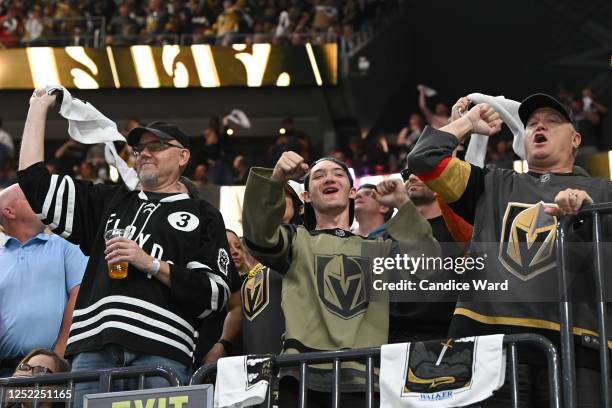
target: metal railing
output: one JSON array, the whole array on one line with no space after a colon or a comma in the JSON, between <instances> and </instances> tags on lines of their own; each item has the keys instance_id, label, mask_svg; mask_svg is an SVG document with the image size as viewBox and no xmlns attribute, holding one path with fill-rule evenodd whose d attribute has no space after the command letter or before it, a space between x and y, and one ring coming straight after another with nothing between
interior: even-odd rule
<instances>
[{"instance_id":1,"label":"metal railing","mask_svg":"<svg viewBox=\"0 0 612 408\"><path fill-rule=\"evenodd\" d=\"M299 406L303 408L307 407L307 394L308 364L333 363L332 408L340 408L340 387L341 379L340 362L347 361L365 362L366 386L365 396L367 408L374 408L374 360L380 357L380 348L374 348L279 355L274 358L274 363L277 368L299 366L300 370L299 395ZM549 379L550 408L561 408L559 353L550 340L540 335L534 334L515 334L504 336L503 345L509 350L508 357L510 364L510 385L512 408L519 408L519 394L517 345L530 345L539 348L546 356ZM216 364L209 364L199 368L191 378L190 385L202 384L203 380L216 372ZM270 408L270 397L266 406ZM272 393L269 386L268 396Z\"/></svg>"},{"instance_id":2,"label":"metal railing","mask_svg":"<svg viewBox=\"0 0 612 408\"><path fill-rule=\"evenodd\" d=\"M611 407L610 384L610 366L608 346L608 331L606 325L606 286L603 268L603 257L601 215L612 214L612 203L602 203L600 204L586 205L575 215L562 217L557 226L557 258L559 262L559 292L561 299L560 306L562 373L564 408L573 408L577 406L575 360L575 351L574 347L572 302L569 295L569 279L567 245L567 235L570 227L577 221L587 216L592 218L593 232L592 241L594 245L595 253L594 260L596 295L597 321L599 336L599 344L601 400L603 407Z\"/></svg>"},{"instance_id":3,"label":"metal railing","mask_svg":"<svg viewBox=\"0 0 612 408\"><path fill-rule=\"evenodd\" d=\"M146 377L163 377L169 384L169 386L179 386L180 382L176 373L172 368L161 366L153 367L132 367L116 368L92 371L70 372L36 376L0 378L0 407L4 407L7 399L7 390L13 387L17 387L21 388L34 386L34 390L39 390L41 386L52 385L65 385L69 391L69 397L65 402L66 408L71 408L74 400L75 384L87 382L98 382L99 386L98 393L106 393L111 391L112 381L122 379L138 378L138 389L144 389ZM36 398L33 402L33 407L37 408L40 401Z\"/></svg>"}]
</instances>

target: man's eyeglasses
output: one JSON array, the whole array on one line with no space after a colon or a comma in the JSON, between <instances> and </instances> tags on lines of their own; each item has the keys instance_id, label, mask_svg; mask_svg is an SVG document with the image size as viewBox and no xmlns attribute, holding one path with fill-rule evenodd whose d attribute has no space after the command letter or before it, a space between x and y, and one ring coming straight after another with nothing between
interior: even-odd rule
<instances>
[{"instance_id":1,"label":"man's eyeglasses","mask_svg":"<svg viewBox=\"0 0 612 408\"><path fill-rule=\"evenodd\" d=\"M149 152L159 152L167 149L171 147L183 149L183 147L159 140L155 140L148 142L144 143L140 143L132 147L132 152L133 156L137 157L141 154L143 150L148 148Z\"/></svg>"},{"instance_id":2,"label":"man's eyeglasses","mask_svg":"<svg viewBox=\"0 0 612 408\"><path fill-rule=\"evenodd\" d=\"M52 370L46 367L40 366L31 366L27 363L23 363L18 365L16 369L19 371L28 372L32 371L32 374L53 374Z\"/></svg>"}]
</instances>

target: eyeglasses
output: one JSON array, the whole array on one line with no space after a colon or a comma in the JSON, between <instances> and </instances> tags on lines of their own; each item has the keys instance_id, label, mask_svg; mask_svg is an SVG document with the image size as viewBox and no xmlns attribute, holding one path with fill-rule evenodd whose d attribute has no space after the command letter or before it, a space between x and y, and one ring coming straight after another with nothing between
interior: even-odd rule
<instances>
[{"instance_id":1,"label":"eyeglasses","mask_svg":"<svg viewBox=\"0 0 612 408\"><path fill-rule=\"evenodd\" d=\"M144 143L140 143L132 147L132 153L134 157L138 157L144 150L148 148L149 152L159 152L167 149L171 147L182 149L183 147L159 140L155 140L148 142Z\"/></svg>"},{"instance_id":2,"label":"eyeglasses","mask_svg":"<svg viewBox=\"0 0 612 408\"><path fill-rule=\"evenodd\" d=\"M32 374L53 374L52 370L46 367L40 366L30 366L30 365L26 363L22 363L18 365L16 369L19 371L28 372L32 371Z\"/></svg>"}]
</instances>

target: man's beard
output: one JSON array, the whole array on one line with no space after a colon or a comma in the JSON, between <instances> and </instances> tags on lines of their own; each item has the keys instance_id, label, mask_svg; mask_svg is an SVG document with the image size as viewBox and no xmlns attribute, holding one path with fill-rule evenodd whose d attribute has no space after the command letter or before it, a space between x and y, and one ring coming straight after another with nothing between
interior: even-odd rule
<instances>
[{"instance_id":1,"label":"man's beard","mask_svg":"<svg viewBox=\"0 0 612 408\"><path fill-rule=\"evenodd\" d=\"M148 188L157 187L159 179L159 171L155 170L150 172L145 172L141 170L138 175L140 181L143 188Z\"/></svg>"},{"instance_id":2,"label":"man's beard","mask_svg":"<svg viewBox=\"0 0 612 408\"><path fill-rule=\"evenodd\" d=\"M427 205L433 203L435 200L435 196L433 193L429 192L424 192L421 194L417 194L409 195L410 200L412 201L415 206Z\"/></svg>"}]
</instances>

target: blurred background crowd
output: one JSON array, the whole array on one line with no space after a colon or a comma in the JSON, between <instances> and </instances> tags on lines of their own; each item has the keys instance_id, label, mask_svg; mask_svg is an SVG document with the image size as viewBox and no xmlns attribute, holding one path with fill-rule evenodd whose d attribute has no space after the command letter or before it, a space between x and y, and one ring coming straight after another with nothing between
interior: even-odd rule
<instances>
[{"instance_id":1,"label":"blurred background crowd","mask_svg":"<svg viewBox=\"0 0 612 408\"><path fill-rule=\"evenodd\" d=\"M102 44L113 45L156 44L180 44L205 43L219 45L229 45L233 43L245 43L302 44L306 42L319 43L335 41L341 36L350 37L365 25L374 23L386 8L394 8L396 1L366 0L220 0L127 0L123 1L105 0L5 0L0 3L0 46L5 48L48 45L53 46Z\"/></svg>"}]
</instances>

